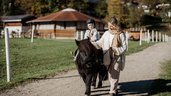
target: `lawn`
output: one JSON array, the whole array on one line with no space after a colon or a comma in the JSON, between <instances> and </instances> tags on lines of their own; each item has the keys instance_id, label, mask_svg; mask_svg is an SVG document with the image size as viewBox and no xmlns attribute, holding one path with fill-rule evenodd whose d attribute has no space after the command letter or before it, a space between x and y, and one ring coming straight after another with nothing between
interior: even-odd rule
<instances>
[{"instance_id":1,"label":"lawn","mask_svg":"<svg viewBox=\"0 0 171 96\"><path fill-rule=\"evenodd\" d=\"M129 43L128 47L129 45L128 50L126 54L127 55L131 55L129 54L135 53L141 51L146 48L156 43L152 43L142 42L142 44L143 45L139 46L139 41L129 41Z\"/></svg>"},{"instance_id":2,"label":"lawn","mask_svg":"<svg viewBox=\"0 0 171 96\"><path fill-rule=\"evenodd\" d=\"M6 65L5 58L4 39L0 39L0 90L4 89L9 88L22 83L23 82L32 80L32 78L44 77L48 76L52 76L71 69L74 69L75 67L71 53L73 51L77 48L76 47L74 40L56 40L34 39L34 43L30 43L30 39L10 39L10 54L11 78L11 82L7 83L6 80ZM150 44L143 42L143 43L141 47L139 47L139 42L132 41L130 42L129 43L129 49L127 53L128 54L134 53L138 51L140 51L155 43L148 43Z\"/></svg>"},{"instance_id":3,"label":"lawn","mask_svg":"<svg viewBox=\"0 0 171 96\"><path fill-rule=\"evenodd\" d=\"M11 73L11 81L10 83L6 83L6 69L4 44L4 40L2 39L0 39L0 79L0 88L6 87L6 84L15 84L18 82L22 82L29 78L38 77L47 75L51 74L50 75L56 74L58 72L70 69L72 69L75 67L72 58L72 54L71 56L70 52L75 50L76 46L75 45L74 40L50 40L36 39L35 38L34 43L30 43L30 39L11 39L10 42L10 53Z\"/></svg>"},{"instance_id":4,"label":"lawn","mask_svg":"<svg viewBox=\"0 0 171 96\"><path fill-rule=\"evenodd\" d=\"M162 68L161 66L162 72L160 74L160 78L156 80L155 81L153 84L152 89L153 89L151 94L154 96L171 96L171 60L167 61L163 63L162 64Z\"/></svg>"}]
</instances>

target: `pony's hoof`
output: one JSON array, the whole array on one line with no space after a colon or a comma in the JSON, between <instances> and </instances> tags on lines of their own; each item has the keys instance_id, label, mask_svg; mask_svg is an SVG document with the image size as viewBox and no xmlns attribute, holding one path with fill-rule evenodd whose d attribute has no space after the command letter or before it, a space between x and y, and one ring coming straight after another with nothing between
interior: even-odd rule
<instances>
[{"instance_id":1,"label":"pony's hoof","mask_svg":"<svg viewBox=\"0 0 171 96\"><path fill-rule=\"evenodd\" d=\"M91 89L96 89L96 87L95 86L91 86Z\"/></svg>"},{"instance_id":2,"label":"pony's hoof","mask_svg":"<svg viewBox=\"0 0 171 96\"><path fill-rule=\"evenodd\" d=\"M96 88L96 84L91 84L91 88L95 89Z\"/></svg>"},{"instance_id":3,"label":"pony's hoof","mask_svg":"<svg viewBox=\"0 0 171 96\"><path fill-rule=\"evenodd\" d=\"M97 87L98 88L102 88L102 83L99 83Z\"/></svg>"}]
</instances>

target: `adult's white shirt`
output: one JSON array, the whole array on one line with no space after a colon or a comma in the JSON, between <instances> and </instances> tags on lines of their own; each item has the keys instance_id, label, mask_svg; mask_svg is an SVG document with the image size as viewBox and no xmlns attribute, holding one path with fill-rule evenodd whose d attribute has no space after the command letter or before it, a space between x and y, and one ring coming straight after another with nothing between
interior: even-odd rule
<instances>
[{"instance_id":1,"label":"adult's white shirt","mask_svg":"<svg viewBox=\"0 0 171 96\"><path fill-rule=\"evenodd\" d=\"M102 48L104 56L103 61L104 64L108 66L109 64L110 66L111 60L109 50L111 46L112 48L112 41L114 37L115 39L116 35L110 33L109 31L110 30L106 31L98 41L94 42L91 43L98 49ZM122 67L121 70L123 70L125 65L125 53L127 49L127 45L126 42L127 44L126 40L127 42L126 38L125 33L120 33L122 34L119 34L121 42L121 46L113 48L115 49L113 50L117 53L114 55L118 55L120 57L117 59L117 63L120 63Z\"/></svg>"}]
</instances>

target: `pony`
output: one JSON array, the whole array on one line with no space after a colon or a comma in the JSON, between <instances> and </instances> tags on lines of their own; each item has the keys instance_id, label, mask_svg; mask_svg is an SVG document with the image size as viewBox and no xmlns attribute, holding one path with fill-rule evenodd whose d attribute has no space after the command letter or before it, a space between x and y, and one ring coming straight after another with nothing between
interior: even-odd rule
<instances>
[{"instance_id":1,"label":"pony","mask_svg":"<svg viewBox=\"0 0 171 96\"><path fill-rule=\"evenodd\" d=\"M91 85L95 87L96 85L96 81L97 75L99 72L99 77L98 88L101 87L102 87L102 81L107 79L106 77L105 79L107 73L107 69L103 63L103 53L102 49L96 49L92 44L89 39L88 37L88 39L80 40L81 41L75 40L76 44L78 47L79 52L78 52L75 62L78 72L82 78L84 82L86 87L85 96L90 96L91 90Z\"/></svg>"}]
</instances>

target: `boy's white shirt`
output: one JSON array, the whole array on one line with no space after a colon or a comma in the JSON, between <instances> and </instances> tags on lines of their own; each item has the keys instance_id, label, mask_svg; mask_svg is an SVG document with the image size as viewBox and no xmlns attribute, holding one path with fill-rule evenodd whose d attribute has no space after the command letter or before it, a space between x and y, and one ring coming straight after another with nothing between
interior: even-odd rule
<instances>
[{"instance_id":1,"label":"boy's white shirt","mask_svg":"<svg viewBox=\"0 0 171 96\"><path fill-rule=\"evenodd\" d=\"M97 31L94 27L90 32L90 30L86 30L85 34L84 35L84 39L87 39L89 37L92 42L99 40L100 36L98 35L100 35L98 31L97 33Z\"/></svg>"}]
</instances>

